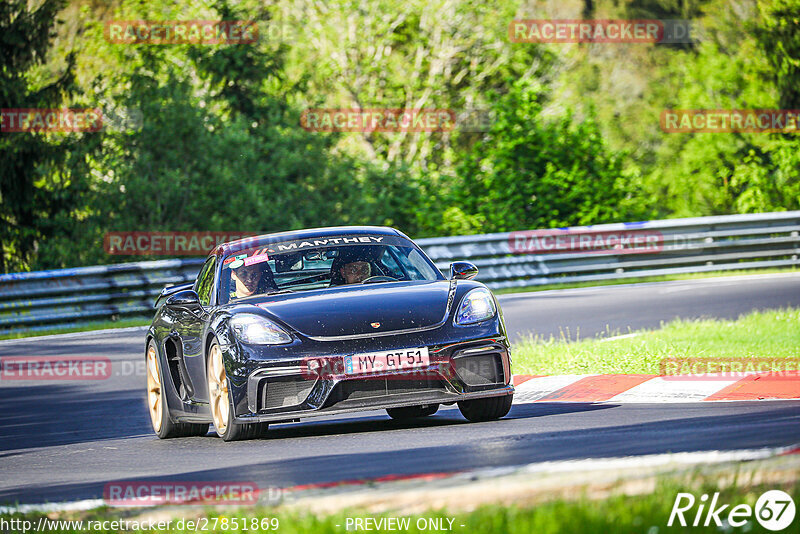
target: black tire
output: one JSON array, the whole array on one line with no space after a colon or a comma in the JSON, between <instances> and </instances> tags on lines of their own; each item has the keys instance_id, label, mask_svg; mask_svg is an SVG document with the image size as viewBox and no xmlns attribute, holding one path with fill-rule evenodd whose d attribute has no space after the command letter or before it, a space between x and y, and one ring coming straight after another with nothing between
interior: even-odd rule
<instances>
[{"instance_id":1,"label":"black tire","mask_svg":"<svg viewBox=\"0 0 800 534\"><path fill-rule=\"evenodd\" d=\"M212 395L212 364L212 359L217 356L222 357L218 342L214 339L209 348L209 356L206 363L206 372L210 401L210 409L212 417L212 424L217 435L227 442L252 439L263 436L268 429L269 423L238 423L234 421L234 410L228 380L224 368L224 363L220 363L223 369L219 369L220 387L217 391L225 391L225 396L224 400L220 395ZM228 408L225 415L220 414L220 422L225 421L224 430L220 430L214 415L213 410L218 407L222 411L224 404L218 406L213 402L215 398L222 402L228 401Z\"/></svg>"},{"instance_id":2,"label":"black tire","mask_svg":"<svg viewBox=\"0 0 800 534\"><path fill-rule=\"evenodd\" d=\"M504 396L470 400L458 402L459 409L464 417L471 422L477 422L494 420L499 419L507 415L510 410L513 399L513 395L506 395Z\"/></svg>"},{"instance_id":3,"label":"black tire","mask_svg":"<svg viewBox=\"0 0 800 534\"><path fill-rule=\"evenodd\" d=\"M148 367L150 363L149 359L152 351L153 355L153 362L158 379L158 401L161 405L160 414L160 418L157 422L152 414L152 409L150 405L151 382L148 379L148 384L147 393L148 409L151 410L150 417L151 424L156 435L161 439L166 439L197 436L203 436L207 434L209 426L207 423L181 423L172 421L166 399L164 376L162 365L155 342L151 340L148 345L148 349L146 355L146 364ZM146 371L151 372L149 366Z\"/></svg>"},{"instance_id":4,"label":"black tire","mask_svg":"<svg viewBox=\"0 0 800 534\"><path fill-rule=\"evenodd\" d=\"M399 420L405 420L424 417L434 415L438 410L440 404L430 404L428 405L415 406L396 408L390 408L386 410L388 414L392 419Z\"/></svg>"},{"instance_id":5,"label":"black tire","mask_svg":"<svg viewBox=\"0 0 800 534\"><path fill-rule=\"evenodd\" d=\"M173 423L174 429L174 433L166 437L171 438L190 437L207 436L209 428L209 423Z\"/></svg>"},{"instance_id":6,"label":"black tire","mask_svg":"<svg viewBox=\"0 0 800 534\"><path fill-rule=\"evenodd\" d=\"M247 424L229 423L225 433L220 436L225 442L234 441L238 441L254 439L264 436L268 429L269 423L251 423Z\"/></svg>"}]
</instances>

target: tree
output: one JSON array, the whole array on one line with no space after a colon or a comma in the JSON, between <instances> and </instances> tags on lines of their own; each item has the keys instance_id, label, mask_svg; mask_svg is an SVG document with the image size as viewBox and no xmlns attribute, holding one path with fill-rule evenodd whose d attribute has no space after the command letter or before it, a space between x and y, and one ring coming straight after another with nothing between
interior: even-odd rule
<instances>
[{"instance_id":1,"label":"tree","mask_svg":"<svg viewBox=\"0 0 800 534\"><path fill-rule=\"evenodd\" d=\"M459 116L491 106L487 94L505 92L512 81L523 78L538 77L552 65L554 55L545 47L528 43L514 44L508 42L508 24L515 16L517 6L514 2L474 3L457 0L334 0L329 2L283 0L280 4L285 18L298 31L290 56L294 66L310 78L310 90L325 97L325 106L336 108L362 108L449 109ZM342 137L370 159L404 163L428 173L454 164L456 151L475 141L470 137L444 133L402 131L395 133L356 132Z\"/></svg>"},{"instance_id":2,"label":"tree","mask_svg":"<svg viewBox=\"0 0 800 534\"><path fill-rule=\"evenodd\" d=\"M21 132L3 132L0 140L0 272L28 269L37 249L47 254L45 242L49 237L69 230L81 209L81 195L87 185L83 179L87 154L97 142L96 134L56 134ZM6 0L0 3L0 108L57 108L69 97L77 97L78 93L73 77L74 55L67 56L65 69L54 79L38 69L44 63L53 37L57 14L64 4L64 0L46 0L32 11L27 0Z\"/></svg>"},{"instance_id":3,"label":"tree","mask_svg":"<svg viewBox=\"0 0 800 534\"><path fill-rule=\"evenodd\" d=\"M472 214L480 215L486 222L484 231L493 232L603 223L637 219L648 213L648 206L643 205L634 175L623 171L621 155L611 152L605 145L597 125L591 118L581 121L574 120L569 114L549 121L542 116L543 90L521 80L508 94L498 99L496 107L497 119L490 132L465 155L465 162L458 170L461 204Z\"/></svg>"},{"instance_id":4,"label":"tree","mask_svg":"<svg viewBox=\"0 0 800 534\"><path fill-rule=\"evenodd\" d=\"M755 34L772 68L773 77L779 93L779 104L782 109L800 109L800 0L771 0L767 2L762 0L759 4L761 15L761 22L757 28Z\"/></svg>"},{"instance_id":5,"label":"tree","mask_svg":"<svg viewBox=\"0 0 800 534\"><path fill-rule=\"evenodd\" d=\"M668 133L655 151L657 161L647 173L646 185L660 200L660 215L685 217L774 211L800 208L800 174L796 164L800 147L796 134L720 132L716 133ZM744 11L735 14L721 1L709 4L706 18L699 23L706 27L708 38L697 46L697 51L677 52L669 66L670 78L681 82L662 103L668 109L772 109L780 107L794 109L800 106L795 91L800 80L796 66L799 52L797 34L790 29L797 26L800 13L788 0L775 3L771 8L763 4L759 18Z\"/></svg>"},{"instance_id":6,"label":"tree","mask_svg":"<svg viewBox=\"0 0 800 534\"><path fill-rule=\"evenodd\" d=\"M300 109L294 104L305 85L286 81L284 49L266 39L256 45L227 45L155 47L142 46L112 47L102 53L121 57L116 63L128 66L112 80L100 79L96 85L106 88L106 98L117 106L138 109L145 119L139 131L112 132L105 136L102 155L95 163L93 214L86 242L101 242L105 231L210 231L267 232L339 224L395 224L414 232L416 189L401 166L378 166L332 150L340 135L305 131L300 125ZM215 3L207 18L269 21L269 12L239 13L223 1ZM97 248L88 247L82 262L108 261ZM125 17L148 18L149 14L135 11ZM131 9L140 9L136 2L130 2Z\"/></svg>"}]
</instances>

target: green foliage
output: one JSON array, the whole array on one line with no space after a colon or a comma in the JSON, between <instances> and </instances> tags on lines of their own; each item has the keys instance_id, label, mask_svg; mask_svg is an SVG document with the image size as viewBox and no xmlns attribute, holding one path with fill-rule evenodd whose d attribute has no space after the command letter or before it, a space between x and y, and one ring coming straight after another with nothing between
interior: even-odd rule
<instances>
[{"instance_id":1,"label":"green foliage","mask_svg":"<svg viewBox=\"0 0 800 534\"><path fill-rule=\"evenodd\" d=\"M529 44L523 46L509 45L507 38L508 25L518 8L516 0L494 4L447 0L414 0L399 2L395 0L336 0L328 2L285 0L279 3L282 20L292 28L290 72L296 77L308 77L312 94L321 96L326 107L448 109L458 112L467 109L485 109L491 105L491 94L506 92L513 80L543 76L553 65L555 54L545 47ZM427 173L441 166L452 168L456 163L456 152L471 144L468 138L450 135L402 132L391 134L360 133L347 135L345 140L376 159L413 165Z\"/></svg>"},{"instance_id":2,"label":"green foliage","mask_svg":"<svg viewBox=\"0 0 800 534\"><path fill-rule=\"evenodd\" d=\"M74 230L81 215L78 209L80 195L85 189L86 153L93 149L96 140L92 134L51 134L20 132L7 132L0 139L0 272L25 269L36 257L45 258L57 264L59 254L46 244L46 240L55 235L69 233ZM68 57L64 71L53 80L38 71L44 62L52 38L56 15L65 2L57 0L46 0L36 9L31 10L25 0L0 2L0 109L41 108L58 108L67 96L76 92L72 73L73 57Z\"/></svg>"},{"instance_id":3,"label":"green foliage","mask_svg":"<svg viewBox=\"0 0 800 534\"><path fill-rule=\"evenodd\" d=\"M603 18L692 18L697 41L676 45L560 44L509 43L507 33L512 18L543 18L540 8L512 0L489 6L457 0L301 1L218 0L210 3L119 1L111 4L48 0L32 12L22 0L0 2L0 104L4 108L73 106L127 111L142 118L141 124L82 134L1 134L0 141L0 272L130 260L102 252L102 236L109 231L272 231L337 224L390 224L415 237L464 234L669 217L800 209L799 142L796 134L678 134L661 132L658 117L663 109L800 108L798 0L641 0L625 3L603 0L564 5L563 16ZM492 111L489 131L320 133L301 129L299 117L309 107L428 108ZM251 45L166 45L109 43L102 33L106 20L241 19L255 21L263 38Z\"/></svg>"},{"instance_id":4,"label":"green foliage","mask_svg":"<svg viewBox=\"0 0 800 534\"><path fill-rule=\"evenodd\" d=\"M762 0L759 4L762 17L761 24L756 30L755 34L762 48L772 69L773 76L779 95L779 103L782 109L800 109L800 0L771 0L767 2Z\"/></svg>"},{"instance_id":5,"label":"green foliage","mask_svg":"<svg viewBox=\"0 0 800 534\"><path fill-rule=\"evenodd\" d=\"M697 505L683 516L688 527L680 526L680 516L676 517L672 527L667 526L678 493L688 493L698 497L703 494L717 496L720 523L724 525L732 507L744 504L752 510L763 493L779 488L787 492L796 503L800 496L797 481L783 483L761 482L766 477L777 478L793 468L791 460L772 458L760 461L677 468L673 466L653 475L643 474L642 469L619 471L616 484L609 483L605 476L593 475L580 484L574 479L552 472L532 477L521 469L503 478L480 480L475 484L492 485L487 492L479 486L463 485L466 495L455 509L423 509L411 516L388 506L381 512L360 508L321 512L315 510L310 496L299 502L308 509L263 507L208 509L205 515L180 516L164 513L159 518L165 525L164 534L191 534L199 516L215 531L242 534L255 530L252 522L278 520L280 532L291 534L338 534L351 520L368 518L382 525L385 518L408 520L407 528L391 524L395 530L417 534L448 528L473 534L544 534L579 533L586 534L661 532L691 532L716 534L722 530L712 518L705 527L706 513ZM146 523L144 516L127 517L114 508L99 508L83 512L4 512L0 517L5 523L21 529L24 523L35 526L44 518L50 532L77 534L90 530L100 533L119 532L114 522L127 518L131 529L134 521ZM745 518L741 530L754 533L770 533L753 516ZM413 490L381 484L381 490L392 496ZM491 494L495 486L505 489L498 495ZM477 490L485 492L479 498L471 497ZM528 478L529 484L522 484L523 477ZM699 526L692 526L696 516Z\"/></svg>"},{"instance_id":6,"label":"green foliage","mask_svg":"<svg viewBox=\"0 0 800 534\"><path fill-rule=\"evenodd\" d=\"M116 106L139 110L144 120L139 130L107 133L102 152L95 164L97 176L89 202L91 217L80 247L70 260L79 265L106 261L100 244L106 231L209 230L248 232L271 232L304 227L344 224L389 224L414 229L416 193L403 169L391 165L385 169L330 151L337 137L307 132L300 127L300 111L289 102L301 88L279 90L283 69L283 50L245 46L182 47L167 50L153 46L139 46L130 50L118 48L109 53L121 55L138 68L122 72L107 91L106 99ZM237 18L225 3L217 3L216 18ZM126 87L125 94L115 94L116 87ZM178 61L183 68L172 67Z\"/></svg>"},{"instance_id":7,"label":"green foliage","mask_svg":"<svg viewBox=\"0 0 800 534\"><path fill-rule=\"evenodd\" d=\"M486 232L486 217L482 214L470 215L464 212L462 208L458 206L449 206L442 214L442 221L440 227L443 235L469 235Z\"/></svg>"},{"instance_id":8,"label":"green foliage","mask_svg":"<svg viewBox=\"0 0 800 534\"><path fill-rule=\"evenodd\" d=\"M542 90L521 80L513 85L509 93L499 98L496 104L497 119L488 135L479 141L465 157L459 169L460 186L457 190L461 204L486 221L483 230L491 232L530 228L542 228L592 224L641 218L647 210L636 187L635 177L624 171L621 157L608 151L597 125L591 117L579 122L569 114L549 120L542 113Z\"/></svg>"},{"instance_id":9,"label":"green foliage","mask_svg":"<svg viewBox=\"0 0 800 534\"><path fill-rule=\"evenodd\" d=\"M791 104L791 88L797 88L798 26L800 11L796 2L760 2L746 0L734 3L730 0L713 0L693 3L659 3L638 2L627 7L626 16L639 17L692 18L694 42L684 46L653 45L632 50L617 48L599 56L583 50L577 51L577 66L566 74L581 87L580 98L596 106L598 120L612 150L628 152L640 168L644 194L654 201L658 217L683 217L798 209L798 170L789 163L800 148L797 134L741 133L664 133L659 126L659 116L664 109L759 109L796 108L797 104Z\"/></svg>"},{"instance_id":10,"label":"green foliage","mask_svg":"<svg viewBox=\"0 0 800 534\"><path fill-rule=\"evenodd\" d=\"M665 198L664 212L684 216L775 211L800 208L800 173L796 165L792 166L800 145L796 134L764 133L699 133L695 134L669 134L659 150L656 166L648 177L649 185L660 188L660 195ZM763 51L765 44L745 33L736 47L723 48L721 44L707 42L700 45L696 53L683 53L681 60L672 67L674 74L687 81L667 103L666 107L676 109L778 109L781 98L773 86L763 83L772 76L770 64L778 61ZM772 20L764 23L766 28L781 23Z\"/></svg>"}]
</instances>

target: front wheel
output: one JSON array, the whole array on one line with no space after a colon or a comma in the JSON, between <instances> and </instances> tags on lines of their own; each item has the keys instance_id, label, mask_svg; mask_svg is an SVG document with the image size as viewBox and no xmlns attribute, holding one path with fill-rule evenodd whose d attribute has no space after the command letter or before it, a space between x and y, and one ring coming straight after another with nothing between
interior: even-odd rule
<instances>
[{"instance_id":1,"label":"front wheel","mask_svg":"<svg viewBox=\"0 0 800 534\"><path fill-rule=\"evenodd\" d=\"M152 339L148 344L146 359L147 375L147 401L152 427L159 438L163 439L194 436L202 436L208 433L208 424L182 423L173 422L170 418L168 408L166 404L166 394L164 390L160 362L155 343Z\"/></svg>"},{"instance_id":2,"label":"front wheel","mask_svg":"<svg viewBox=\"0 0 800 534\"><path fill-rule=\"evenodd\" d=\"M220 347L215 339L210 347L207 365L207 377L210 409L214 426L216 433L226 441L231 441L251 439L258 437L265 433L268 427L268 423L259 423L243 424L234 422L233 409L228 385L228 381Z\"/></svg>"},{"instance_id":3,"label":"front wheel","mask_svg":"<svg viewBox=\"0 0 800 534\"><path fill-rule=\"evenodd\" d=\"M470 400L458 402L459 409L464 417L471 422L477 422L495 420L504 417L510 410L513 399L513 395L506 395L504 396Z\"/></svg>"}]
</instances>

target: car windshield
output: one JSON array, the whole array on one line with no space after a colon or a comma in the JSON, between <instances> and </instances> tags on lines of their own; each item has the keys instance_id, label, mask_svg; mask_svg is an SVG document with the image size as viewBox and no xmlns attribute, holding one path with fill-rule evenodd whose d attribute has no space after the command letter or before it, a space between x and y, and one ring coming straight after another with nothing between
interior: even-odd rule
<instances>
[{"instance_id":1,"label":"car windshield","mask_svg":"<svg viewBox=\"0 0 800 534\"><path fill-rule=\"evenodd\" d=\"M305 291L354 284L382 284L403 281L435 280L444 278L436 267L408 240L386 236L367 236L359 235L330 237L274 243L235 252L224 259L220 286L229 290L221 292L221 302L225 302L256 295Z\"/></svg>"}]
</instances>

